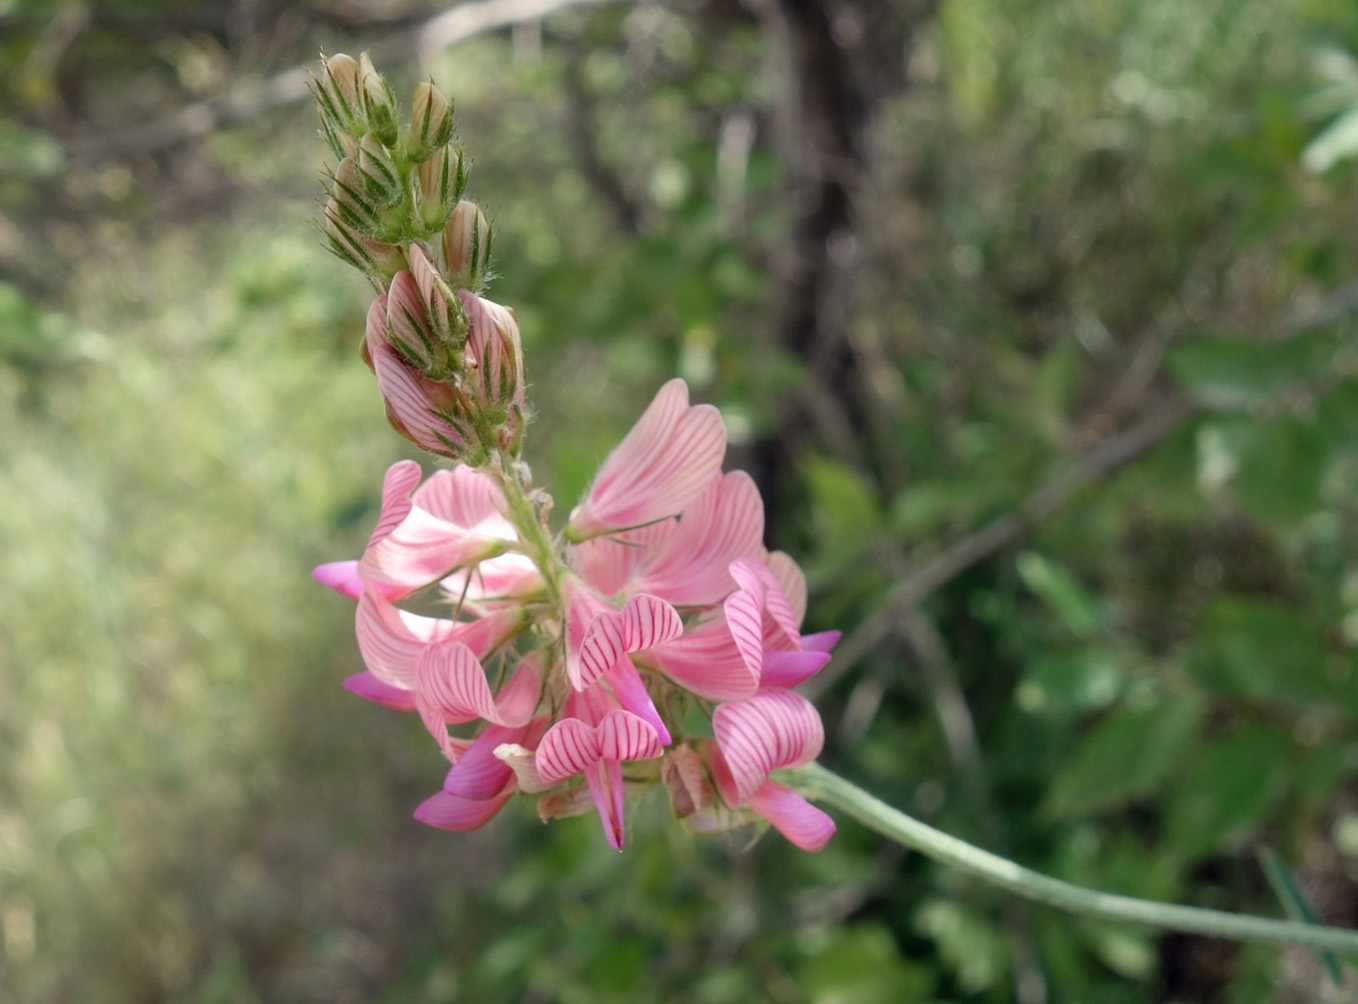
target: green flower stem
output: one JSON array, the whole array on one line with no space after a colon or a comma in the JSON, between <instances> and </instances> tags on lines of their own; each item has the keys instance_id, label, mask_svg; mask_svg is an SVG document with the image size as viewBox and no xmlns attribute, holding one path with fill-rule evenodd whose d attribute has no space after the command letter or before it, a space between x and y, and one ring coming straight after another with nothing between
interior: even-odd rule
<instances>
[{"instance_id":1,"label":"green flower stem","mask_svg":"<svg viewBox=\"0 0 1358 1004\"><path fill-rule=\"evenodd\" d=\"M497 456L495 462L486 468L497 480L506 504L506 516L516 529L528 555L542 574L551 601L560 609L561 605L559 578L562 571L556 549L537 509L531 501L518 472L519 468L506 458Z\"/></svg>"},{"instance_id":2,"label":"green flower stem","mask_svg":"<svg viewBox=\"0 0 1358 1004\"><path fill-rule=\"evenodd\" d=\"M844 812L871 829L907 847L1029 899L1088 916L1234 940L1285 943L1358 954L1358 931L1149 901L1087 889L1033 871L939 831L895 809L818 764L813 763L784 775L787 782L806 797Z\"/></svg>"}]
</instances>

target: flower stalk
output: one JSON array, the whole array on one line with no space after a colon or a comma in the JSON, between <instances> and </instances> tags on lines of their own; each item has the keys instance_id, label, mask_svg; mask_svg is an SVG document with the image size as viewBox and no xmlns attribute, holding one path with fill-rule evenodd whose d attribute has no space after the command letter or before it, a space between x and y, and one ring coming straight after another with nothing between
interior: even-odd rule
<instances>
[{"instance_id":1,"label":"flower stalk","mask_svg":"<svg viewBox=\"0 0 1358 1004\"><path fill-rule=\"evenodd\" d=\"M1209 909L1157 902L1088 889L1034 871L933 828L892 807L817 763L781 773L780 780L807 798L843 812L874 831L902 845L1025 898L1085 916L1225 939L1300 945L1314 949L1358 953L1358 931Z\"/></svg>"}]
</instances>

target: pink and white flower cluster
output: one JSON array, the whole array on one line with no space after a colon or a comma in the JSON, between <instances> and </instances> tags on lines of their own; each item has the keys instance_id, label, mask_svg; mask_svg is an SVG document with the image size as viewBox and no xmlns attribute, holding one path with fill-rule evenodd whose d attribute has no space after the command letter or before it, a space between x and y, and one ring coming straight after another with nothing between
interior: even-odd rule
<instances>
[{"instance_id":1,"label":"pink and white flower cluster","mask_svg":"<svg viewBox=\"0 0 1358 1004\"><path fill-rule=\"evenodd\" d=\"M727 441L718 412L708 405L690 406L686 384L677 378L664 386L633 429L604 463L547 561L516 529L494 476L465 466L438 471L422 482L419 465L403 460L387 472L379 521L360 560L320 566L317 579L357 600L356 633L367 670L345 682L351 691L386 706L417 712L450 764L443 788L415 810L417 820L462 831L484 824L517 792L538 794L543 819L597 809L610 846L623 847L627 789L660 780L669 790L673 811L697 832L711 832L763 817L800 848L819 849L835 831L830 817L769 776L814 760L825 738L818 712L794 688L824 666L839 632L802 635L806 580L789 556L765 550L763 502L748 474L720 471ZM401 603L431 587L453 606L450 617L427 617L403 608ZM467 734L448 729L478 722Z\"/></svg>"}]
</instances>

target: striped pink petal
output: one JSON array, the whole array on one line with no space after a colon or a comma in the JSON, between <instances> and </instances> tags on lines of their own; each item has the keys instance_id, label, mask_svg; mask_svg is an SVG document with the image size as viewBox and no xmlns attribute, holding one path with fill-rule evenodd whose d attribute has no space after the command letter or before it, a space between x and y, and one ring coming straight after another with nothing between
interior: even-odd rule
<instances>
[{"instance_id":1,"label":"striped pink petal","mask_svg":"<svg viewBox=\"0 0 1358 1004\"><path fill-rule=\"evenodd\" d=\"M784 786L768 780L749 798L748 807L766 820L796 846L806 851L817 851L824 847L837 829L833 819L802 797Z\"/></svg>"},{"instance_id":2,"label":"striped pink petal","mask_svg":"<svg viewBox=\"0 0 1358 1004\"><path fill-rule=\"evenodd\" d=\"M389 467L384 476L380 515L368 542L368 547L372 547L387 536L403 521L413 505L411 495L420 481L422 472L419 464L411 460L401 460Z\"/></svg>"},{"instance_id":3,"label":"striped pink petal","mask_svg":"<svg viewBox=\"0 0 1358 1004\"><path fill-rule=\"evenodd\" d=\"M683 636L655 647L643 656L644 662L657 668L681 687L703 698L720 701L739 700L753 695L759 687L760 671L757 663L752 669L736 646L722 614L717 615L694 626Z\"/></svg>"},{"instance_id":4,"label":"striped pink petal","mask_svg":"<svg viewBox=\"0 0 1358 1004\"><path fill-rule=\"evenodd\" d=\"M512 779L492 798L482 800L463 798L440 791L423 802L414 812L414 819L428 825L452 831L469 831L483 825L496 815L517 789Z\"/></svg>"},{"instance_id":5,"label":"striped pink petal","mask_svg":"<svg viewBox=\"0 0 1358 1004\"><path fill-rule=\"evenodd\" d=\"M626 652L642 651L682 635L683 623L677 612L671 605L658 597L647 595L639 595L631 597L624 605L620 614L622 643Z\"/></svg>"},{"instance_id":6,"label":"striped pink petal","mask_svg":"<svg viewBox=\"0 0 1358 1004\"><path fill-rule=\"evenodd\" d=\"M535 743L545 729L548 720L546 715L520 726L487 725L448 772L443 789L449 794L465 798L482 799L494 797L514 775L507 762L496 755L496 750L504 744Z\"/></svg>"},{"instance_id":7,"label":"striped pink petal","mask_svg":"<svg viewBox=\"0 0 1358 1004\"><path fill-rule=\"evenodd\" d=\"M805 575L795 561L786 552L776 551L767 554L763 560L779 585L787 601L794 623L798 628L802 624L807 610L807 584Z\"/></svg>"},{"instance_id":8,"label":"striped pink petal","mask_svg":"<svg viewBox=\"0 0 1358 1004\"><path fill-rule=\"evenodd\" d=\"M803 765L819 755L824 743L823 726L814 706L798 694L785 690L767 690L743 701L721 704L713 714L714 735L730 771L730 784L721 786L723 797L733 806L744 804L767 779L772 770Z\"/></svg>"},{"instance_id":9,"label":"striped pink petal","mask_svg":"<svg viewBox=\"0 0 1358 1004\"><path fill-rule=\"evenodd\" d=\"M348 560L327 563L317 566L312 570L312 577L322 584L350 598L358 599L362 591L362 581L358 573L358 562L354 560Z\"/></svg>"},{"instance_id":10,"label":"striped pink petal","mask_svg":"<svg viewBox=\"0 0 1358 1004\"><path fill-rule=\"evenodd\" d=\"M604 715L596 728L577 718L564 718L555 723L542 738L536 753L536 768L543 781L554 784L582 772L601 759L619 762L655 758L663 754L663 748L652 726L638 716L624 710L615 710Z\"/></svg>"},{"instance_id":11,"label":"striped pink petal","mask_svg":"<svg viewBox=\"0 0 1358 1004\"><path fill-rule=\"evenodd\" d=\"M664 746L653 727L640 717L626 710L617 710L607 714L596 728L599 755L604 759L618 762L652 759L663 756Z\"/></svg>"},{"instance_id":12,"label":"striped pink petal","mask_svg":"<svg viewBox=\"0 0 1358 1004\"><path fill-rule=\"evenodd\" d=\"M507 542L498 536L485 535L459 527L440 519L416 506L396 529L365 552L359 566L366 580L409 592L438 581L457 569L493 557L505 548Z\"/></svg>"},{"instance_id":13,"label":"striped pink petal","mask_svg":"<svg viewBox=\"0 0 1358 1004\"><path fill-rule=\"evenodd\" d=\"M719 412L709 405L689 406L687 385L677 378L665 384L635 426L601 466L584 501L573 515L566 533L574 540L584 540L610 531L647 524L682 512L719 472L725 449L725 433Z\"/></svg>"},{"instance_id":14,"label":"striped pink petal","mask_svg":"<svg viewBox=\"0 0 1358 1004\"><path fill-rule=\"evenodd\" d=\"M413 243L406 248L410 269L433 334L439 338L447 338L451 330L449 300L444 294L445 287L437 270L421 246Z\"/></svg>"},{"instance_id":15,"label":"striped pink petal","mask_svg":"<svg viewBox=\"0 0 1358 1004\"><path fill-rule=\"evenodd\" d=\"M737 587L728 568L737 559L758 560L763 551L764 511L762 500L752 479L741 470L714 477L702 494L683 511L674 529L640 571L632 586L633 591L655 594L678 606L706 606L720 601Z\"/></svg>"},{"instance_id":16,"label":"striped pink petal","mask_svg":"<svg viewBox=\"0 0 1358 1004\"><path fill-rule=\"evenodd\" d=\"M342 685L351 692L369 701L400 711L414 711L416 706L413 691L385 683L367 671L348 677Z\"/></svg>"},{"instance_id":17,"label":"striped pink petal","mask_svg":"<svg viewBox=\"0 0 1358 1004\"><path fill-rule=\"evenodd\" d=\"M371 302L365 319L365 334L361 354L370 369L374 368L373 355L379 347L388 344L387 337L386 307L388 297L382 293Z\"/></svg>"},{"instance_id":18,"label":"striped pink petal","mask_svg":"<svg viewBox=\"0 0 1358 1004\"><path fill-rule=\"evenodd\" d=\"M425 705L442 716L442 723L454 724L481 719L499 725L521 726L530 719L536 702L536 674L526 665L520 667L514 678L504 689L505 701L498 703L491 691L481 664L466 644L454 641L427 645L418 660L416 674L416 705L424 713Z\"/></svg>"},{"instance_id":19,"label":"striped pink petal","mask_svg":"<svg viewBox=\"0 0 1358 1004\"><path fill-rule=\"evenodd\" d=\"M798 623L777 579L763 562L740 559L731 563L730 574L742 591L758 598L760 606L769 617L763 623L763 633L768 639L781 647L788 645L800 647Z\"/></svg>"},{"instance_id":20,"label":"striped pink petal","mask_svg":"<svg viewBox=\"0 0 1358 1004\"><path fill-rule=\"evenodd\" d=\"M387 301L388 339L399 352L415 366L428 373L440 351L439 343L430 326L419 289L410 271L401 271L391 281Z\"/></svg>"},{"instance_id":21,"label":"striped pink petal","mask_svg":"<svg viewBox=\"0 0 1358 1004\"><path fill-rule=\"evenodd\" d=\"M415 688L417 666L424 648L432 642L457 641L468 647L478 659L516 634L526 625L529 614L524 608L509 607L473 621L462 622L422 616L401 610L369 588L360 598L356 614L356 636L365 665L377 678L390 685L410 689Z\"/></svg>"},{"instance_id":22,"label":"striped pink petal","mask_svg":"<svg viewBox=\"0 0 1358 1004\"><path fill-rule=\"evenodd\" d=\"M606 839L613 849L621 851L625 840L624 784L620 764L617 760L599 760L585 771L586 780L600 817Z\"/></svg>"}]
</instances>

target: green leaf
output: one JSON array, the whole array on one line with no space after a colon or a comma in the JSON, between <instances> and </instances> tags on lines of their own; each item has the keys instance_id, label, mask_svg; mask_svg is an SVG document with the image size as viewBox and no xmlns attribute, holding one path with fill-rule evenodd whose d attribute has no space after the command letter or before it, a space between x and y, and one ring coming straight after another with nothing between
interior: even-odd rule
<instances>
[{"instance_id":1,"label":"green leaf","mask_svg":"<svg viewBox=\"0 0 1358 1004\"><path fill-rule=\"evenodd\" d=\"M1275 894L1282 903L1289 917L1312 924L1320 924L1320 919L1303 894L1291 870L1279 855L1265 845L1258 853L1261 866ZM1343 970L1334 952L1318 949L1315 954L1318 961L1325 970L1336 988L1342 989L1344 982Z\"/></svg>"},{"instance_id":2,"label":"green leaf","mask_svg":"<svg viewBox=\"0 0 1358 1004\"><path fill-rule=\"evenodd\" d=\"M1276 397L1297 383L1325 367L1333 357L1332 340L1326 333L1312 333L1277 342L1264 342L1222 335L1204 335L1174 345L1166 357L1166 365L1180 385L1200 403L1207 407L1224 410L1242 410Z\"/></svg>"},{"instance_id":3,"label":"green leaf","mask_svg":"<svg viewBox=\"0 0 1358 1004\"><path fill-rule=\"evenodd\" d=\"M1306 170L1315 174L1324 173L1341 161L1358 155L1358 107L1338 116L1306 145L1301 155L1301 163Z\"/></svg>"},{"instance_id":4,"label":"green leaf","mask_svg":"<svg viewBox=\"0 0 1358 1004\"><path fill-rule=\"evenodd\" d=\"M1321 481L1328 457L1324 444L1311 424L1289 416L1263 426L1249 443L1241 456L1235 484L1241 500L1254 516L1266 521L1293 524L1321 507Z\"/></svg>"},{"instance_id":5,"label":"green leaf","mask_svg":"<svg viewBox=\"0 0 1358 1004\"><path fill-rule=\"evenodd\" d=\"M1078 638L1087 639L1095 633L1099 624L1097 609L1092 597L1070 573L1037 553L1029 551L1020 554L1016 560L1016 568L1025 585L1036 594L1069 631Z\"/></svg>"},{"instance_id":6,"label":"green leaf","mask_svg":"<svg viewBox=\"0 0 1358 1004\"><path fill-rule=\"evenodd\" d=\"M879 925L858 925L844 930L802 964L797 985L811 1004L837 1004L851 1001L857 1004L891 1004L904 1000L919 1000L927 996L933 984L932 974L927 967L912 965L903 960L890 931Z\"/></svg>"},{"instance_id":7,"label":"green leaf","mask_svg":"<svg viewBox=\"0 0 1358 1004\"><path fill-rule=\"evenodd\" d=\"M1210 689L1252 698L1280 700L1301 705L1332 700L1335 688L1327 676L1327 655L1323 633L1295 611L1268 600L1222 596L1209 603L1185 658L1188 672Z\"/></svg>"},{"instance_id":8,"label":"green leaf","mask_svg":"<svg viewBox=\"0 0 1358 1004\"><path fill-rule=\"evenodd\" d=\"M833 555L838 564L857 555L869 546L882 521L876 493L872 485L862 473L847 465L822 457L812 457L806 462L804 470L815 509L814 518L822 555Z\"/></svg>"},{"instance_id":9,"label":"green leaf","mask_svg":"<svg viewBox=\"0 0 1358 1004\"><path fill-rule=\"evenodd\" d=\"M1226 839L1254 827L1278 792L1278 783L1288 767L1290 742L1286 735L1272 725L1247 725L1209 745L1193 762L1174 791L1168 810L1166 839L1171 848L1186 860L1193 860L1215 849Z\"/></svg>"},{"instance_id":10,"label":"green leaf","mask_svg":"<svg viewBox=\"0 0 1358 1004\"><path fill-rule=\"evenodd\" d=\"M1053 779L1043 811L1055 817L1070 817L1108 810L1155 791L1195 738L1204 712L1197 702L1187 698L1166 695L1153 704L1115 710L1086 735L1080 747Z\"/></svg>"}]
</instances>

